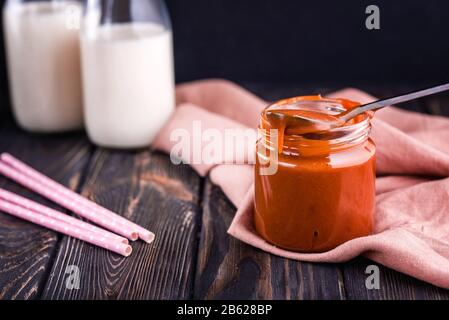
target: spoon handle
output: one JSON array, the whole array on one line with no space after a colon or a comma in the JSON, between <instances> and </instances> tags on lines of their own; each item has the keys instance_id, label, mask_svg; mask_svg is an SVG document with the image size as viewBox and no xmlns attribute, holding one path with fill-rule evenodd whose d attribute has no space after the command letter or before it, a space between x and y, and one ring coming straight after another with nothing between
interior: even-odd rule
<instances>
[{"instance_id":1,"label":"spoon handle","mask_svg":"<svg viewBox=\"0 0 449 320\"><path fill-rule=\"evenodd\" d=\"M379 100L371 103L360 106L341 116L340 118L345 121L348 121L358 115L368 111L381 109L381 108L409 101L423 97L449 90L449 83L429 88L422 90L416 91L406 94L386 99Z\"/></svg>"}]
</instances>

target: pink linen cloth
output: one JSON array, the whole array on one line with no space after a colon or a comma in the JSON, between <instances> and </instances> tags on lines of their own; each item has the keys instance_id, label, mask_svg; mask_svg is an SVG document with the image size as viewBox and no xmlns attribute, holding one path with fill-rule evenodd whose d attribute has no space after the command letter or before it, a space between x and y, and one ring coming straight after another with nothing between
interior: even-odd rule
<instances>
[{"instance_id":1,"label":"pink linen cloth","mask_svg":"<svg viewBox=\"0 0 449 320\"><path fill-rule=\"evenodd\" d=\"M228 232L237 239L270 253L291 259L313 262L345 262L359 255L364 256L386 266L437 286L449 289L449 118L425 115L390 107L377 112L373 124L372 137L377 146L377 192L374 235L352 240L328 252L317 254L304 254L283 250L264 241L255 231L253 220L254 189L253 184L253 166L246 164L251 159L251 155L236 154L237 164L229 164L231 159L223 157L212 164L199 163L191 166L202 176L209 174L213 182L218 185L236 206L238 210ZM175 129L183 129L191 133L194 121L201 121L202 130L213 128L223 132L227 129L256 129L261 111L269 104L233 83L222 80L205 80L177 86L178 108L169 122L160 133L153 146L169 153L176 144L171 135ZM363 103L375 100L375 98L356 89L346 89L327 96L345 98Z\"/></svg>"}]
</instances>

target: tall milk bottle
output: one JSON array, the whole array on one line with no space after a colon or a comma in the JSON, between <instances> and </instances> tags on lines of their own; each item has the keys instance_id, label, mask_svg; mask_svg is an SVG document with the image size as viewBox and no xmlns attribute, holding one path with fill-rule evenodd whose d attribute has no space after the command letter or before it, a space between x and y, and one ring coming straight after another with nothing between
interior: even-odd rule
<instances>
[{"instance_id":1,"label":"tall milk bottle","mask_svg":"<svg viewBox=\"0 0 449 320\"><path fill-rule=\"evenodd\" d=\"M83 124L79 37L79 21L82 13L81 2L60 0L42 1L8 0L3 8L4 31L8 65L9 83L14 114L17 121L22 128L35 132L58 132L81 128Z\"/></svg>"},{"instance_id":2,"label":"tall milk bottle","mask_svg":"<svg viewBox=\"0 0 449 320\"><path fill-rule=\"evenodd\" d=\"M99 146L118 148L139 148L149 146L156 136L158 132L171 116L175 106L173 54L171 26L164 3L158 0L131 0L125 1L101 0L88 0L85 13L81 39L85 121L88 134L91 140Z\"/></svg>"}]
</instances>

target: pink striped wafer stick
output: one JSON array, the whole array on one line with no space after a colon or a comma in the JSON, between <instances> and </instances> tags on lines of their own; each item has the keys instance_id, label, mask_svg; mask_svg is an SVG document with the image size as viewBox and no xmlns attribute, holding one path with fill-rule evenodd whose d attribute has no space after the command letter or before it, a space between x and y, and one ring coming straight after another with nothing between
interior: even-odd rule
<instances>
[{"instance_id":1,"label":"pink striped wafer stick","mask_svg":"<svg viewBox=\"0 0 449 320\"><path fill-rule=\"evenodd\" d=\"M0 156L2 161L38 182L71 199L100 215L103 215L109 219L112 219L113 223L119 223L127 228L134 229L139 235L141 239L149 243L153 241L155 237L153 233L113 212L91 201L56 182L7 153L5 153Z\"/></svg>"},{"instance_id":2,"label":"pink striped wafer stick","mask_svg":"<svg viewBox=\"0 0 449 320\"><path fill-rule=\"evenodd\" d=\"M68 209L89 220L107 229L134 241L138 238L138 234L135 231L118 224L103 216L101 216L83 206L80 206L75 202L31 179L22 173L0 161L0 173L12 180L37 193Z\"/></svg>"},{"instance_id":3,"label":"pink striped wafer stick","mask_svg":"<svg viewBox=\"0 0 449 320\"><path fill-rule=\"evenodd\" d=\"M111 219L113 223L118 223L125 227L136 231L141 239L149 243L153 241L155 237L153 233L146 229L99 205L93 202L71 190L51 179L7 153L3 153L0 157L1 161L16 169L25 175L31 178L45 186L59 193L77 203L89 209L95 213Z\"/></svg>"},{"instance_id":4,"label":"pink striped wafer stick","mask_svg":"<svg viewBox=\"0 0 449 320\"><path fill-rule=\"evenodd\" d=\"M0 210L11 215L36 224L54 231L56 231L81 240L114 252L127 257L131 254L132 248L129 244L125 244L118 241L110 241L105 237L100 237L98 234L90 232L84 229L74 227L67 223L60 220L54 219L24 208L4 200L0 200Z\"/></svg>"},{"instance_id":5,"label":"pink striped wafer stick","mask_svg":"<svg viewBox=\"0 0 449 320\"><path fill-rule=\"evenodd\" d=\"M87 208L91 208L91 204L85 201L91 202L89 200L51 179L34 169L7 153L0 154L0 161L2 161L9 166L15 169L21 173L26 176L45 187L50 189L64 197L71 199L78 204ZM125 219L117 215L119 217L112 217L112 223L118 223L123 225L127 224L122 220L129 222ZM98 210L98 214L105 215L102 211ZM95 212L95 210L90 209L90 210Z\"/></svg>"},{"instance_id":6,"label":"pink striped wafer stick","mask_svg":"<svg viewBox=\"0 0 449 320\"><path fill-rule=\"evenodd\" d=\"M73 227L84 229L91 232L95 233L102 237L115 241L121 242L125 244L129 243L127 239L83 221L77 219L68 215L45 206L33 201L10 192L1 188L0 189L0 198L11 203L44 215L51 218L63 221L69 224Z\"/></svg>"}]
</instances>

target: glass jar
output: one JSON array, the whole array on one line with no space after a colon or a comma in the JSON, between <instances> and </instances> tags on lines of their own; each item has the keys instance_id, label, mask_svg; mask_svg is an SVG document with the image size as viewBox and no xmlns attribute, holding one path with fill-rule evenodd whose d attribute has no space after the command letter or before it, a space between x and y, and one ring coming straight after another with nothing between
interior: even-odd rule
<instances>
[{"instance_id":1,"label":"glass jar","mask_svg":"<svg viewBox=\"0 0 449 320\"><path fill-rule=\"evenodd\" d=\"M81 40L85 119L87 131L91 140L100 146L118 148L137 148L149 146L175 108L175 88L171 23L163 0L88 0L84 15Z\"/></svg>"},{"instance_id":2,"label":"glass jar","mask_svg":"<svg viewBox=\"0 0 449 320\"><path fill-rule=\"evenodd\" d=\"M266 241L285 249L301 252L322 252L330 250L349 240L359 237L370 235L372 231L375 200L375 145L369 137L371 114L363 114L344 126L327 131L298 134L292 134L290 128L273 129L272 123L267 115L267 111L281 112L286 110L310 110L335 115L358 105L357 103L342 99L325 99L318 96L310 96L282 100L270 106L262 113L260 127L262 134L258 142L255 172L255 225L258 232Z\"/></svg>"},{"instance_id":3,"label":"glass jar","mask_svg":"<svg viewBox=\"0 0 449 320\"><path fill-rule=\"evenodd\" d=\"M82 11L80 2L65 0L42 1L22 0L8 0L5 4L3 11L4 30L8 67L9 83L14 115L19 125L24 129L35 132L58 132L81 128L83 124L79 42L79 21Z\"/></svg>"}]
</instances>

